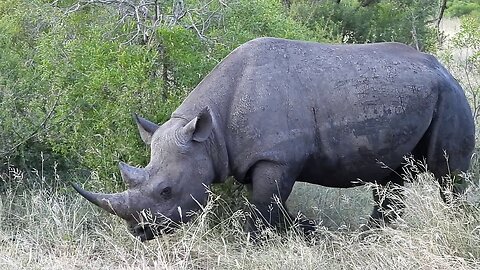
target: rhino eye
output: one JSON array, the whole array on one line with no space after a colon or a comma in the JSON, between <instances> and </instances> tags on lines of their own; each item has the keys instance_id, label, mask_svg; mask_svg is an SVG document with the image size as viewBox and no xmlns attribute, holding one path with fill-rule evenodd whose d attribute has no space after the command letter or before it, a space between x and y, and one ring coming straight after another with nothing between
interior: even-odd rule
<instances>
[{"instance_id":1,"label":"rhino eye","mask_svg":"<svg viewBox=\"0 0 480 270\"><path fill-rule=\"evenodd\" d=\"M161 196L167 199L171 197L171 187L167 187L163 189L160 194Z\"/></svg>"}]
</instances>

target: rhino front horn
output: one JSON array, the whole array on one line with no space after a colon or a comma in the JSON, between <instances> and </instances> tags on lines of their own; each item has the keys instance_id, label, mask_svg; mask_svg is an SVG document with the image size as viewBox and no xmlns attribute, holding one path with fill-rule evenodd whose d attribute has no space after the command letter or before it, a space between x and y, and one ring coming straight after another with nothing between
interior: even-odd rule
<instances>
[{"instance_id":1,"label":"rhino front horn","mask_svg":"<svg viewBox=\"0 0 480 270\"><path fill-rule=\"evenodd\" d=\"M90 192L83 189L77 184L72 184L73 188L81 195L86 199L92 203L112 214L116 215L124 219L130 218L128 207L128 193L127 191L119 193L112 194L108 194L96 193Z\"/></svg>"},{"instance_id":2,"label":"rhino front horn","mask_svg":"<svg viewBox=\"0 0 480 270\"><path fill-rule=\"evenodd\" d=\"M145 171L139 168L134 167L127 164L123 162L119 162L119 167L121 174L122 178L125 182L129 188L131 188L139 184L145 180L146 176Z\"/></svg>"}]
</instances>

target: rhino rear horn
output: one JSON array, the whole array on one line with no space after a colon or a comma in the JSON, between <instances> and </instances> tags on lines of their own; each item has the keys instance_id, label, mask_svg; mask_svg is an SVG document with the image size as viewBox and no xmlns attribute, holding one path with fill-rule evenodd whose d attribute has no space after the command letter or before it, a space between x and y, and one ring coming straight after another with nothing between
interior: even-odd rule
<instances>
[{"instance_id":1,"label":"rhino rear horn","mask_svg":"<svg viewBox=\"0 0 480 270\"><path fill-rule=\"evenodd\" d=\"M128 193L127 191L119 193L109 194L95 193L87 191L83 189L77 184L72 184L73 188L81 195L86 199L92 203L110 213L118 216L124 219L130 219L130 212L128 208Z\"/></svg>"},{"instance_id":2,"label":"rhino rear horn","mask_svg":"<svg viewBox=\"0 0 480 270\"><path fill-rule=\"evenodd\" d=\"M146 178L146 174L144 170L129 165L123 162L119 162L119 167L121 174L122 178L125 182L129 188L131 188L139 184L145 180Z\"/></svg>"},{"instance_id":3,"label":"rhino rear horn","mask_svg":"<svg viewBox=\"0 0 480 270\"><path fill-rule=\"evenodd\" d=\"M152 136L159 126L156 124L146 119L139 116L135 113L134 112L133 116L137 125L141 137L145 144L150 145Z\"/></svg>"}]
</instances>

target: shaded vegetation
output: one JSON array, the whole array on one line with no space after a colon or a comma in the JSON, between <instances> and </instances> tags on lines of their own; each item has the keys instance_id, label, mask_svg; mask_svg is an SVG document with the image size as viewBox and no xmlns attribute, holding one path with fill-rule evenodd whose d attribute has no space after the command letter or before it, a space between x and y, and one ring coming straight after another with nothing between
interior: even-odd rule
<instances>
[{"instance_id":1,"label":"shaded vegetation","mask_svg":"<svg viewBox=\"0 0 480 270\"><path fill-rule=\"evenodd\" d=\"M480 3L476 0L451 0L447 2L447 15L451 16L452 17L459 17L467 15L468 16L477 17L477 19L480 15Z\"/></svg>"}]
</instances>

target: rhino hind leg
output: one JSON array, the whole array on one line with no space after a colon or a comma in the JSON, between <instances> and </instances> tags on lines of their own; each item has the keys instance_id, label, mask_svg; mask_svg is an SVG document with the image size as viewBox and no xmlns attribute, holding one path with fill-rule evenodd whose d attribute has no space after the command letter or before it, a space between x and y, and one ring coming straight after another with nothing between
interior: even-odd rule
<instances>
[{"instance_id":1,"label":"rhino hind leg","mask_svg":"<svg viewBox=\"0 0 480 270\"><path fill-rule=\"evenodd\" d=\"M466 180L463 173L468 171L474 146L474 135L473 131L463 133L462 129L458 128L453 131L441 133L437 128L438 135L433 137L429 143L427 155L427 162L428 170L433 173L439 184L441 197L445 203L452 203L458 200L462 195L466 188ZM440 122L436 125L443 127L447 125Z\"/></svg>"},{"instance_id":2,"label":"rhino hind leg","mask_svg":"<svg viewBox=\"0 0 480 270\"><path fill-rule=\"evenodd\" d=\"M379 227L381 226L390 224L403 215L405 206L403 190L404 180L401 176L399 169L391 173L387 179L386 183L378 184L373 187L374 208L365 227L363 229Z\"/></svg>"},{"instance_id":3,"label":"rhino hind leg","mask_svg":"<svg viewBox=\"0 0 480 270\"><path fill-rule=\"evenodd\" d=\"M436 159L428 163L430 172L431 171L439 182L440 190L440 196L445 203L450 204L459 200L466 190L467 182L463 173L467 171L469 166L470 157L453 155L449 155L446 150L443 159Z\"/></svg>"},{"instance_id":4,"label":"rhino hind leg","mask_svg":"<svg viewBox=\"0 0 480 270\"><path fill-rule=\"evenodd\" d=\"M442 94L439 102L437 112L424 138L423 153L427 160L428 170L432 172L440 184L440 194L445 203L451 203L455 201L463 194L466 184L465 178L463 177L462 172L467 172L469 168L472 155L475 145L475 126L471 111L460 87L455 83L445 83L441 92Z\"/></svg>"}]
</instances>

